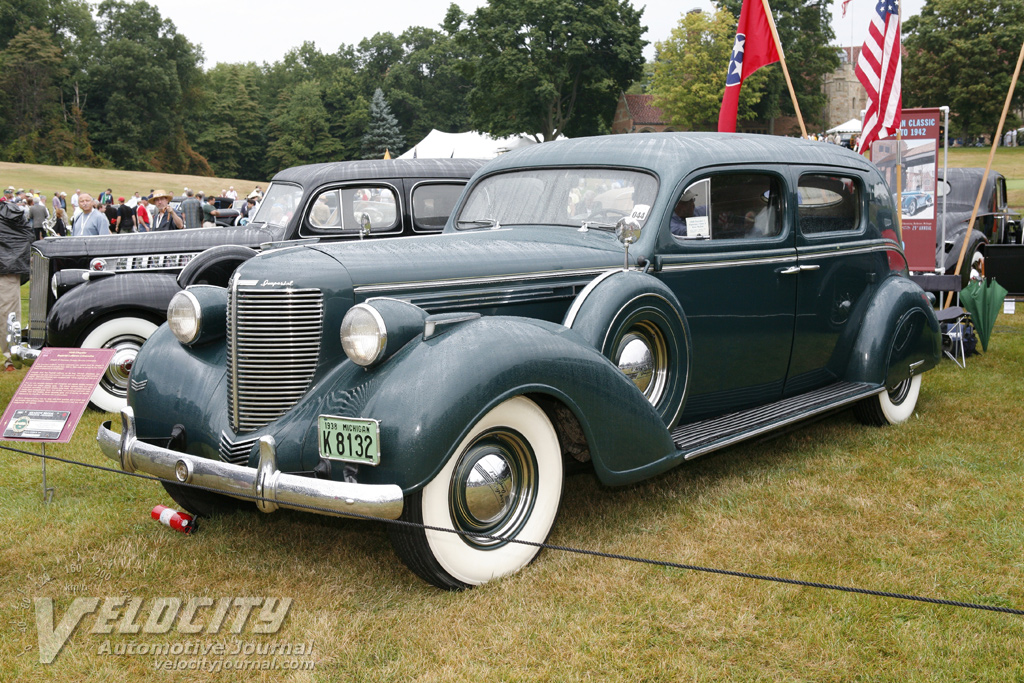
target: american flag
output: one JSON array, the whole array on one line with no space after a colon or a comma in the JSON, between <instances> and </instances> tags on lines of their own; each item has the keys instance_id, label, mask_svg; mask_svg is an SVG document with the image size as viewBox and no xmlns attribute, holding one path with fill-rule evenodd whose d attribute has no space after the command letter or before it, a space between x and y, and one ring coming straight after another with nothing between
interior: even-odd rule
<instances>
[{"instance_id":1,"label":"american flag","mask_svg":"<svg viewBox=\"0 0 1024 683\"><path fill-rule=\"evenodd\" d=\"M878 0L855 70L858 78L867 91L868 104L858 145L858 153L868 149L872 141L894 133L900 124L901 116L901 60L900 17L898 0Z\"/></svg>"}]
</instances>

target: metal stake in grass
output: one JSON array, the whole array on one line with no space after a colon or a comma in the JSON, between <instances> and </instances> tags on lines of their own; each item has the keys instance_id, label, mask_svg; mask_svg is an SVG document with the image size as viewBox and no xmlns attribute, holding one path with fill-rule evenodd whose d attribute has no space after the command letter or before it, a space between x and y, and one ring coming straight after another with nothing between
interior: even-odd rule
<instances>
[{"instance_id":1,"label":"metal stake in grass","mask_svg":"<svg viewBox=\"0 0 1024 683\"><path fill-rule=\"evenodd\" d=\"M55 487L48 487L46 479L46 464L45 443L41 443L42 480L43 498L45 504L49 504L52 500L55 489Z\"/></svg>"}]
</instances>

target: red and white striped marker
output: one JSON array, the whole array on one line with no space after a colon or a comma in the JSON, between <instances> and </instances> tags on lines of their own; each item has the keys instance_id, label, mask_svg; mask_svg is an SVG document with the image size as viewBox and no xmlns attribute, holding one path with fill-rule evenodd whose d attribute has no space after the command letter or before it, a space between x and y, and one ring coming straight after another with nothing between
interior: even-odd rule
<instances>
[{"instance_id":1,"label":"red and white striped marker","mask_svg":"<svg viewBox=\"0 0 1024 683\"><path fill-rule=\"evenodd\" d=\"M173 509L163 505L157 505L153 509L151 513L152 518L177 531L187 534L190 534L198 527L192 516L184 512L179 512Z\"/></svg>"}]
</instances>

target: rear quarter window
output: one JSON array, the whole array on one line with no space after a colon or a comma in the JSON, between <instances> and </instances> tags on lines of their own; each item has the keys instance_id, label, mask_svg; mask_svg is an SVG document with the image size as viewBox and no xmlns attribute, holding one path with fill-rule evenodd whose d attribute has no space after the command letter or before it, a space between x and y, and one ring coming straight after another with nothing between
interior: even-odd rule
<instances>
[{"instance_id":1,"label":"rear quarter window","mask_svg":"<svg viewBox=\"0 0 1024 683\"><path fill-rule=\"evenodd\" d=\"M425 183L416 186L412 193L412 211L414 230L425 232L436 232L442 230L455 206L457 200L464 188L464 183Z\"/></svg>"},{"instance_id":2,"label":"rear quarter window","mask_svg":"<svg viewBox=\"0 0 1024 683\"><path fill-rule=\"evenodd\" d=\"M819 174L808 174L800 177L798 188L798 222L801 232L806 235L817 235L841 232L851 232L860 228L862 197L859 180L848 176Z\"/></svg>"}]
</instances>

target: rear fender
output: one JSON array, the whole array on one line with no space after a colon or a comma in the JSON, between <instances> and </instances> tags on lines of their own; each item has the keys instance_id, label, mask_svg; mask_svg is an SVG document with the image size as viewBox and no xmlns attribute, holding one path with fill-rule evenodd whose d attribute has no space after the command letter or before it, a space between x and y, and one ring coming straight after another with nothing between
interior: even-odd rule
<instances>
[{"instance_id":1,"label":"rear fender","mask_svg":"<svg viewBox=\"0 0 1024 683\"><path fill-rule=\"evenodd\" d=\"M484 317L460 324L428 340L417 337L380 366L367 372L372 376L354 386L343 372L338 383L327 391L320 406L320 414L373 418L381 422L381 463L375 467L360 466L358 480L362 483L397 483L408 494L429 482L453 454L453 450L478 420L501 401L516 395L544 395L560 401L575 415L586 438L597 475L605 483L620 484L629 471L638 470L676 451L660 416L622 372L575 333L559 325L531 319L507 317ZM317 424L311 424L303 448L306 453L317 447Z\"/></svg>"},{"instance_id":2,"label":"rear fender","mask_svg":"<svg viewBox=\"0 0 1024 683\"><path fill-rule=\"evenodd\" d=\"M140 273L136 274L121 274L96 280L87 281L71 289L55 301L47 319L47 344L56 347L75 347L89 329L99 321L117 316L132 316L146 318L159 325L166 320L167 307L174 294L180 290L175 279L175 273Z\"/></svg>"},{"instance_id":3,"label":"rear fender","mask_svg":"<svg viewBox=\"0 0 1024 683\"><path fill-rule=\"evenodd\" d=\"M941 356L941 338L937 319L922 289L909 279L893 274L881 283L868 306L850 357L845 376L848 381L876 384L892 387L912 375L919 374L937 365Z\"/></svg>"}]
</instances>

